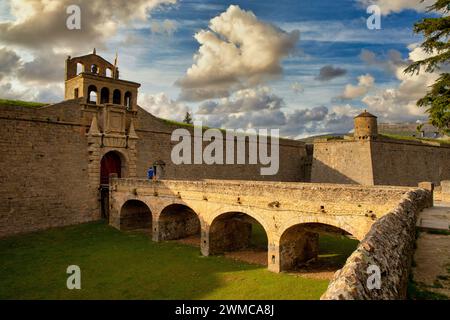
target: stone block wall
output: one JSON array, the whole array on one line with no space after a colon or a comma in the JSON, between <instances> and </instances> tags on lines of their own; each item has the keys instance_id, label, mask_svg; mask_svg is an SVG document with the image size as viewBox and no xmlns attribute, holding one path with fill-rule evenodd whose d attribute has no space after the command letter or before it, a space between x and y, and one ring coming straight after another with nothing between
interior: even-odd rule
<instances>
[{"instance_id":1,"label":"stone block wall","mask_svg":"<svg viewBox=\"0 0 450 320\"><path fill-rule=\"evenodd\" d=\"M450 147L412 141L387 139L380 138L376 140L364 141L344 140L316 141L314 145L314 156L311 181L317 183L338 183L372 185L416 186L423 181L429 181L439 186L441 180L450 180Z\"/></svg>"},{"instance_id":2,"label":"stone block wall","mask_svg":"<svg viewBox=\"0 0 450 320\"><path fill-rule=\"evenodd\" d=\"M440 191L440 195L441 199L439 200L446 202L450 202L450 180L446 180L441 182Z\"/></svg>"},{"instance_id":3,"label":"stone block wall","mask_svg":"<svg viewBox=\"0 0 450 320\"><path fill-rule=\"evenodd\" d=\"M0 237L54 227L75 224L100 219L100 206L98 189L100 180L100 159L107 151L117 151L124 156L123 177L145 177L148 169L156 160L163 160L166 164L164 178L193 180L210 179L233 179L295 181L302 181L304 177L303 161L306 155L305 144L290 140L282 140L280 154L280 169L278 174L273 176L260 176L260 165L172 165L170 155L174 143L170 141L171 133L179 126L157 118L140 108L136 113L126 115L126 129L133 117L138 139L131 141L129 136L126 141L124 136L113 137L103 136L99 131L94 138L87 136L93 117L97 116L100 130L102 130L102 106L89 108L82 104L81 98L35 109L4 105L0 107Z\"/></svg>"},{"instance_id":4,"label":"stone block wall","mask_svg":"<svg viewBox=\"0 0 450 320\"><path fill-rule=\"evenodd\" d=\"M316 183L358 184L367 185L373 185L373 173L370 146L370 141L350 141L344 140L332 141L317 141L314 145L314 149L311 178L311 182Z\"/></svg>"},{"instance_id":5,"label":"stone block wall","mask_svg":"<svg viewBox=\"0 0 450 320\"><path fill-rule=\"evenodd\" d=\"M399 205L372 225L371 229L359 245L356 251L350 256L342 269L336 272L326 291L320 299L326 300L379 300L406 299L407 286L414 249L416 220L419 212L429 205L432 193L421 188L407 193ZM381 274L381 284L380 289L369 289L367 285L368 277L373 273L368 273L368 268L372 265L379 266Z\"/></svg>"},{"instance_id":6,"label":"stone block wall","mask_svg":"<svg viewBox=\"0 0 450 320\"><path fill-rule=\"evenodd\" d=\"M3 107L0 120L0 237L20 233L33 231L47 228L80 223L98 219L96 190L89 189L88 180L88 155L86 146L85 127L67 122L48 118L40 117L36 110L23 110L19 108L11 108Z\"/></svg>"},{"instance_id":7,"label":"stone block wall","mask_svg":"<svg viewBox=\"0 0 450 320\"><path fill-rule=\"evenodd\" d=\"M433 182L435 185L439 185L441 181L450 179L450 147L444 146L429 145L424 143L394 140L384 141L380 140L371 142L371 148L374 184L383 185L417 186L418 182L427 181Z\"/></svg>"},{"instance_id":8,"label":"stone block wall","mask_svg":"<svg viewBox=\"0 0 450 320\"><path fill-rule=\"evenodd\" d=\"M190 180L213 179L236 180L290 181L306 181L305 171L305 167L307 160L306 147L304 143L297 141L284 139L280 139L279 162L279 172L275 175L265 176L261 175L260 168L269 166L267 165L253 164L248 164L248 142L246 142L246 164L221 165L219 164L208 165L204 164L176 165L172 163L171 156L172 148L179 142L171 142L171 132L180 127L161 120L142 110L137 119L136 131L139 138L138 143L137 174L138 178L145 178L148 169L155 161L162 160L166 164L164 171L163 178L168 179ZM193 143L193 129L190 127L182 127L191 133ZM207 146L208 142L203 142L203 148ZM226 155L225 144L223 154ZM236 147L235 149L235 160L236 158ZM194 150L192 143L192 151ZM270 145L268 149L270 153Z\"/></svg>"}]
</instances>

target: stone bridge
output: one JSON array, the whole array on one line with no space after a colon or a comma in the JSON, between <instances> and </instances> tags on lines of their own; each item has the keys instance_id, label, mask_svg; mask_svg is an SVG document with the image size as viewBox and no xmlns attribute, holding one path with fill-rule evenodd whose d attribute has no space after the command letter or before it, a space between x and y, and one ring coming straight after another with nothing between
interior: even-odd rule
<instances>
[{"instance_id":1,"label":"stone bridge","mask_svg":"<svg viewBox=\"0 0 450 320\"><path fill-rule=\"evenodd\" d=\"M414 188L300 183L237 181L211 180L193 181L120 179L112 177L110 181L110 225L120 230L149 228L154 241L174 240L199 234L201 253L206 256L245 248L249 245L253 223L257 222L265 229L268 242L267 266L270 271L278 272L292 269L304 262L316 257L318 253L318 233L329 233L351 235L358 240L362 240L375 221L397 206L406 193Z\"/></svg>"}]
</instances>

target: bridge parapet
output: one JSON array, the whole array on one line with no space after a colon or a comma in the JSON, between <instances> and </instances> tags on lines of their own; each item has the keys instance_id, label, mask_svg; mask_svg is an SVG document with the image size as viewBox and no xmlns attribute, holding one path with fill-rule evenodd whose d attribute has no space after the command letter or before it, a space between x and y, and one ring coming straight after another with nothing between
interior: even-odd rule
<instances>
[{"instance_id":1,"label":"bridge parapet","mask_svg":"<svg viewBox=\"0 0 450 320\"><path fill-rule=\"evenodd\" d=\"M229 204L238 204L242 206L252 206L280 212L287 210L292 210L305 213L367 215L371 217L379 217L397 205L405 194L414 188L399 187L358 186L326 184L243 181L232 181L214 180L192 181L163 180L157 181L133 179L113 179L111 189L116 193L129 193L133 196L142 197L152 197L173 198L196 201L221 202Z\"/></svg>"}]
</instances>

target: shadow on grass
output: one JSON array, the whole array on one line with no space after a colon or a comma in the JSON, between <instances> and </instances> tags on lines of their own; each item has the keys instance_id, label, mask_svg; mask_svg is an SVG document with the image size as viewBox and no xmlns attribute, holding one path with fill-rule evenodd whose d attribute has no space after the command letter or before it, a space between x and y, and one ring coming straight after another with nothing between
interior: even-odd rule
<instances>
[{"instance_id":1,"label":"shadow on grass","mask_svg":"<svg viewBox=\"0 0 450 320\"><path fill-rule=\"evenodd\" d=\"M148 235L140 233L123 233L112 228L101 222L80 225L49 230L0 240L0 299L318 299L327 287L328 281L307 279L281 274L270 273L265 268L220 257L203 257L197 248L175 243L154 243ZM67 290L66 285L67 275L66 270L69 265L78 265L81 269L81 290Z\"/></svg>"}]
</instances>

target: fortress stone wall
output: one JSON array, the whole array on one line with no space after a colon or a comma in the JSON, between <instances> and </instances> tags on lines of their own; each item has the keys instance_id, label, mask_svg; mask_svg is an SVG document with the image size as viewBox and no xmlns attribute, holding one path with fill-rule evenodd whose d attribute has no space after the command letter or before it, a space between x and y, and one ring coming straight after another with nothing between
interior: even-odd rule
<instances>
[{"instance_id":1,"label":"fortress stone wall","mask_svg":"<svg viewBox=\"0 0 450 320\"><path fill-rule=\"evenodd\" d=\"M318 139L314 141L311 175L311 182L318 183L338 183L351 184L376 185L416 186L421 182L432 182L436 185L440 185L441 181L450 179L450 144L440 143L436 140L405 140L395 139L378 134L377 118L366 111L354 118L354 136L345 136L344 138Z\"/></svg>"},{"instance_id":2,"label":"fortress stone wall","mask_svg":"<svg viewBox=\"0 0 450 320\"><path fill-rule=\"evenodd\" d=\"M280 139L279 143L280 145L280 165L278 173L275 175L262 176L260 170L261 167L268 167L268 165L262 166L259 164L254 165L248 163L249 142L246 138L246 164L222 165L208 165L202 164L180 165L172 165L171 154L172 149L178 142L171 141L171 135L173 131L180 127L174 124L164 122L141 109L136 124L136 133L140 138L137 143L139 151L137 157L138 173L138 177L145 177L147 169L156 161L162 161L166 164L163 177L166 179L188 179L192 180L209 179L276 181L289 181L293 182L306 181L306 163L307 159L306 146L303 142L285 139ZM181 128L188 130L193 142L194 132L194 128L186 126ZM270 139L268 139L267 151L271 152ZM225 144L230 141L224 141L223 155L226 154ZM203 142L204 149L210 142ZM235 160L236 158L236 147L235 149ZM194 149L192 142L192 150Z\"/></svg>"},{"instance_id":3,"label":"fortress stone wall","mask_svg":"<svg viewBox=\"0 0 450 320\"><path fill-rule=\"evenodd\" d=\"M97 199L97 190L89 186L87 173L88 167L88 155L86 149L87 144L84 126L64 121L57 122L38 116L39 112L25 109L2 107L0 117L0 180L0 236L3 236L53 227L79 223L100 218L99 214L95 211Z\"/></svg>"},{"instance_id":4,"label":"fortress stone wall","mask_svg":"<svg viewBox=\"0 0 450 320\"><path fill-rule=\"evenodd\" d=\"M344 140L316 141L314 145L314 155L311 181L317 183L344 183L370 185L384 185L417 186L419 182L429 181L439 185L441 181L450 179L450 147L434 145L418 142L378 138L374 140Z\"/></svg>"},{"instance_id":5,"label":"fortress stone wall","mask_svg":"<svg viewBox=\"0 0 450 320\"><path fill-rule=\"evenodd\" d=\"M450 146L440 145L442 146L431 145L410 141L386 141L380 140L371 142L372 166L373 166L374 184L379 185L390 185L415 186L418 182L425 181L433 182L438 185L441 181L450 179Z\"/></svg>"},{"instance_id":6,"label":"fortress stone wall","mask_svg":"<svg viewBox=\"0 0 450 320\"><path fill-rule=\"evenodd\" d=\"M129 129L123 134L114 133L107 135L89 133L94 118L98 119L100 130L107 130L102 125L102 119L112 117L101 106L95 107L83 104L79 98L36 109L11 106L0 106L1 155L0 160L0 237L52 227L80 223L100 219L100 161L103 155L110 151L115 151L123 157L123 177L146 178L147 171L157 160L165 163L163 177L169 179L201 180L206 178L287 181L304 181L305 171L303 164L306 158L305 145L301 142L286 140L280 140L280 168L278 174L273 176L261 176L260 165L173 165L169 155L175 142L171 142L171 132L178 127L151 115L141 108L128 114L119 114L120 125L129 128L133 121L137 137L132 137Z\"/></svg>"},{"instance_id":7,"label":"fortress stone wall","mask_svg":"<svg viewBox=\"0 0 450 320\"><path fill-rule=\"evenodd\" d=\"M365 140L360 141L342 140L332 140L330 141L321 141L315 142L314 147L312 166L311 181L317 183L361 184L364 185L373 185L373 179L370 142Z\"/></svg>"}]
</instances>

